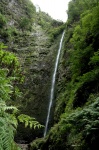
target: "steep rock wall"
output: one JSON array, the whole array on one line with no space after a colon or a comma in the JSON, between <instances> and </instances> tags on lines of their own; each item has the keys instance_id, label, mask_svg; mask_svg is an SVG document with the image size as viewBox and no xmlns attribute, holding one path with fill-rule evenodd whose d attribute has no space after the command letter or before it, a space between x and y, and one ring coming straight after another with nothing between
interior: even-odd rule
<instances>
[{"instance_id":1,"label":"steep rock wall","mask_svg":"<svg viewBox=\"0 0 99 150\"><path fill-rule=\"evenodd\" d=\"M8 46L8 51L14 52L18 58L20 62L22 70L23 70L23 76L25 77L24 82L20 85L18 85L22 93L21 98L19 95L19 98L14 97L14 102L13 100L14 105L18 106L20 113L24 113L36 118L41 124L45 125L45 124L48 108L50 94L51 80L54 67L54 64L59 44L60 37L60 33L58 34L58 30L56 29L54 34L54 28L58 27L58 26L62 25L61 23L54 20L47 14L42 12L36 13L35 8L31 2L27 0L7 0L5 1L1 0L0 2L1 16L0 16L3 21L3 26L0 27L0 41L6 43L4 44ZM19 124L18 130L17 134L15 138L16 141L20 141L22 144L22 140L29 141L29 142L36 138L37 137L42 137L44 128L43 128L39 130L31 130L27 127L25 130L24 125ZM51 30L53 30L53 34L51 38L50 31ZM50 120L51 124L54 122ZM56 34L58 35L56 36L54 35Z\"/></svg>"},{"instance_id":2,"label":"steep rock wall","mask_svg":"<svg viewBox=\"0 0 99 150\"><path fill-rule=\"evenodd\" d=\"M22 112L34 117L42 124L45 125L46 118L47 114L49 101L52 73L53 72L56 55L59 43L59 38L54 41L56 42L52 44L50 43L48 35L46 35L40 26L36 24L34 27L35 30L29 36L27 40L28 40L26 47L22 47L19 49L17 54L20 56L20 61L22 62L22 66L24 69L25 73L25 81L23 85L21 85L21 88L24 94L22 100L21 99L20 109ZM27 132L25 134L26 129L23 129L23 125L21 131L21 135L19 130L18 134L19 132L18 137L20 137L22 135L24 135L23 139L28 139L28 135L31 140L36 137L42 137L44 128L40 130L33 131L27 130ZM19 129L20 131L20 126Z\"/></svg>"}]
</instances>

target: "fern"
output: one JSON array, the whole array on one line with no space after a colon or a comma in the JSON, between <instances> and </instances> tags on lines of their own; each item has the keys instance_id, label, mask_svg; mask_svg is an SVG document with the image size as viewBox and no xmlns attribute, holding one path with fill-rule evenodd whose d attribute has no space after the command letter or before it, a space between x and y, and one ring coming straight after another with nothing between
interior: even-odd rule
<instances>
[{"instance_id":1,"label":"fern","mask_svg":"<svg viewBox=\"0 0 99 150\"><path fill-rule=\"evenodd\" d=\"M14 106L7 106L6 101L10 100L11 99L11 95L13 92L13 82L16 81L14 82L18 81L18 77L20 81L20 73L19 64L16 57L12 54L8 52L2 50L5 48L7 48L2 42L0 45L0 68L1 66L0 73L0 150L20 150L20 148L18 148L14 141L14 136L16 132L18 124L19 121L25 123L25 127L29 126L31 128L36 128L44 127L38 123L35 119L29 116L22 114L17 117L16 112L18 112L18 109ZM14 91L18 96L20 93L17 87L16 89L15 87Z\"/></svg>"},{"instance_id":2,"label":"fern","mask_svg":"<svg viewBox=\"0 0 99 150\"><path fill-rule=\"evenodd\" d=\"M24 114L22 114L18 116L19 121L23 123L25 123L25 127L29 126L31 128L35 128L33 129L38 128L45 127L39 123L39 122L35 120L35 118L29 116Z\"/></svg>"},{"instance_id":3,"label":"fern","mask_svg":"<svg viewBox=\"0 0 99 150\"><path fill-rule=\"evenodd\" d=\"M10 114L9 112L17 111L17 108L13 106L8 106L6 105L6 101L8 101L11 97L11 95L13 91L13 82L16 78L13 79L13 72L18 69L16 69L18 64L17 61L16 57L12 54L2 49L8 48L2 43L0 45L0 150L11 150L14 144L14 134L15 134L18 123L16 116L12 113ZM13 68L10 67L13 61L14 61L14 66L16 66L12 69L14 69L11 75L12 76L8 76L8 73L12 71L9 70ZM12 149L14 150L14 148ZM17 73L16 74L17 76Z\"/></svg>"},{"instance_id":4,"label":"fern","mask_svg":"<svg viewBox=\"0 0 99 150\"><path fill-rule=\"evenodd\" d=\"M11 122L8 122L6 118L2 117L0 117L0 146L1 146L0 150L11 150L11 147L14 140L14 134L15 128L9 123Z\"/></svg>"},{"instance_id":5,"label":"fern","mask_svg":"<svg viewBox=\"0 0 99 150\"><path fill-rule=\"evenodd\" d=\"M17 110L16 107L11 106L10 108L10 106L6 106L5 102L2 102L1 100L0 105L0 150L11 150L11 148L14 142L14 134L16 130L16 128L18 124L16 117L12 114L7 113L6 111L11 110L15 110L13 109Z\"/></svg>"}]
</instances>

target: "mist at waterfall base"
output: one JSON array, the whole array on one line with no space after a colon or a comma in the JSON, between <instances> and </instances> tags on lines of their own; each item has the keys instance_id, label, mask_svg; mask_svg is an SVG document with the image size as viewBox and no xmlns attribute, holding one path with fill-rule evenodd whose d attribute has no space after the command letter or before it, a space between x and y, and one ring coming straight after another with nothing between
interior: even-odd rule
<instances>
[{"instance_id":1,"label":"mist at waterfall base","mask_svg":"<svg viewBox=\"0 0 99 150\"><path fill-rule=\"evenodd\" d=\"M53 102L54 94L55 82L57 71L59 61L61 49L62 49L62 44L65 32L66 31L64 31L61 38L58 51L57 53L57 57L56 58L54 70L52 78L51 90L50 95L49 103L47 116L45 125L44 136L45 137L47 133L48 129L49 122L51 114L51 110Z\"/></svg>"}]
</instances>

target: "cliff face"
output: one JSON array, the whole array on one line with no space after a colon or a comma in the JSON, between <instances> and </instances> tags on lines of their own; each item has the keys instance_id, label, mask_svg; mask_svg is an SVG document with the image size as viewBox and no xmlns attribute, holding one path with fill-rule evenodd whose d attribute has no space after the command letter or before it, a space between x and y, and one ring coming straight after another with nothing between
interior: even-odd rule
<instances>
[{"instance_id":1,"label":"cliff face","mask_svg":"<svg viewBox=\"0 0 99 150\"><path fill-rule=\"evenodd\" d=\"M23 47L20 48L18 53L16 54L20 55L20 58L22 62L22 67L24 68L25 74L25 81L23 85L21 85L22 91L24 95L23 96L20 108L22 111L22 112L34 117L42 124L45 125L45 123L47 115L49 100L50 94L51 80L54 64L55 60L56 52L58 48L58 39L55 40L55 43L52 44L50 43L48 35L45 34L40 25L35 24L34 27L34 31L28 37L28 42L29 46ZM23 129L24 138L25 137L27 138L25 139L31 138L31 140L36 137L34 136L41 137L43 136L43 128L40 132L40 130L34 130L29 132L29 130L27 130L27 133L25 133L26 129L24 129L24 131L22 126L21 133ZM19 133L18 138L20 135ZM32 39L34 40L29 40ZM20 131L20 126L19 129Z\"/></svg>"},{"instance_id":2,"label":"cliff face","mask_svg":"<svg viewBox=\"0 0 99 150\"><path fill-rule=\"evenodd\" d=\"M99 37L99 2L96 0L91 1L89 0L82 1L80 0L75 0L69 2L68 19L66 23L66 29L64 41L63 46L63 52L61 57L61 61L58 69L58 73L56 85L56 104L54 118L54 125L49 132L45 138L40 139L36 140L31 143L31 150L41 149L42 150L82 150L90 150L99 149L98 140L99 142L99 121L98 119L99 115L98 111L99 107L99 41L98 43Z\"/></svg>"},{"instance_id":3,"label":"cliff face","mask_svg":"<svg viewBox=\"0 0 99 150\"><path fill-rule=\"evenodd\" d=\"M8 46L8 50L15 53L16 55L19 59L23 73L24 79L24 83L20 85L18 85L21 91L22 91L22 95L18 100L15 96L15 99L14 97L15 103L19 108L21 113L24 113L36 118L41 124L45 125L45 123L47 112L49 101L50 89L51 83L51 79L54 65L56 54L59 44L60 37L60 33L62 33L63 27L61 27L63 23L55 21L51 17L44 13L40 11L41 12L36 13L35 8L31 2L27 0L17 0L19 1L11 0L7 0L5 1L1 0L0 3L1 13L0 17L1 19L2 25L0 28L1 37L0 35L0 41L4 43ZM43 129L36 131L28 129L29 128L25 129L23 125L19 125L18 130L16 137L16 140L23 140L30 141L37 137L41 137L43 134Z\"/></svg>"},{"instance_id":4,"label":"cliff face","mask_svg":"<svg viewBox=\"0 0 99 150\"><path fill-rule=\"evenodd\" d=\"M37 130L31 130L28 128L25 129L22 124L19 125L17 134L15 140L22 143L22 140L29 142L36 138L30 145L30 149L34 150L38 149L43 150L84 150L82 149L91 150L99 150L98 140L99 142L99 4L98 0L87 0L83 1L79 0L74 0L69 3L68 18L65 28L66 30L63 43L62 52L60 60L56 82L55 91L55 96L56 102L54 114L54 121L52 118L50 126L54 125L48 133L46 137L38 139L38 138L43 136L43 129ZM0 41L4 43L8 46L8 51L14 52L18 58L21 64L22 74L24 78L24 82L18 86L22 93L21 97L14 97L10 102L17 106L20 110L21 113L24 113L34 117L42 124L45 125L45 123L49 101L52 74L57 50L59 45L60 35L63 31L64 27L63 23L53 20L50 16L45 13L40 11L36 14L35 8L32 3L28 0L7 0L5 1L1 0L0 3Z\"/></svg>"}]
</instances>

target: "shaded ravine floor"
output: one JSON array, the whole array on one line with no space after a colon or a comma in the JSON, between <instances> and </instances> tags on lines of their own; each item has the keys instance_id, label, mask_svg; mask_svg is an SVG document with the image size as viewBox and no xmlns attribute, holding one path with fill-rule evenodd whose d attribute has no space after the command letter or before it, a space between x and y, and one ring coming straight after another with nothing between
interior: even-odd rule
<instances>
[{"instance_id":1,"label":"shaded ravine floor","mask_svg":"<svg viewBox=\"0 0 99 150\"><path fill-rule=\"evenodd\" d=\"M29 150L29 145L27 144L18 144L19 147L23 150Z\"/></svg>"}]
</instances>

